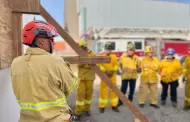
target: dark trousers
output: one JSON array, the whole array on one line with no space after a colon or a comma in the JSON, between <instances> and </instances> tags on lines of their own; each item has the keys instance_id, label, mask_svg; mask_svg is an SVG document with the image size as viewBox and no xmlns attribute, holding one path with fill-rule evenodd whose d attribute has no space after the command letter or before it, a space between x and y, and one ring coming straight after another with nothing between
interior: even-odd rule
<instances>
[{"instance_id":1,"label":"dark trousers","mask_svg":"<svg viewBox=\"0 0 190 122\"><path fill-rule=\"evenodd\" d=\"M135 91L136 83L136 79L133 79L129 80L122 80L121 91L123 94L126 94L128 88L128 84L130 89L129 92L128 98L132 103L134 93ZM122 102L123 101L119 100L119 104L122 104Z\"/></svg>"},{"instance_id":2,"label":"dark trousers","mask_svg":"<svg viewBox=\"0 0 190 122\"><path fill-rule=\"evenodd\" d=\"M166 99L168 95L168 89L170 85L170 91L171 101L173 102L177 102L177 88L179 85L178 80L172 82L166 83L162 81L161 82L162 87L161 100L166 100Z\"/></svg>"}]
</instances>

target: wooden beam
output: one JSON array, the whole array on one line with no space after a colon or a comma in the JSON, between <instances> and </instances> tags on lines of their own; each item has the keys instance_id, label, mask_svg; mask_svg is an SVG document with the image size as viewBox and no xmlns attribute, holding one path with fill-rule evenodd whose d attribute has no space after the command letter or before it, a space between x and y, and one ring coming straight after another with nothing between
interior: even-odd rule
<instances>
[{"instance_id":1,"label":"wooden beam","mask_svg":"<svg viewBox=\"0 0 190 122\"><path fill-rule=\"evenodd\" d=\"M12 31L13 36L12 34L13 40L13 45L14 53L13 51L14 58L18 56L21 56L23 52L23 48L22 41L21 36L22 38L21 34L22 30L22 13L13 13L12 17L13 17L12 21L13 25L12 23L13 33ZM17 30L14 30L15 29Z\"/></svg>"},{"instance_id":2,"label":"wooden beam","mask_svg":"<svg viewBox=\"0 0 190 122\"><path fill-rule=\"evenodd\" d=\"M110 58L109 57L97 56L89 56L91 57L87 56L82 57L80 56L74 56L66 57L62 56L63 59L71 64L98 64L109 63L110 62Z\"/></svg>"},{"instance_id":3,"label":"wooden beam","mask_svg":"<svg viewBox=\"0 0 190 122\"><path fill-rule=\"evenodd\" d=\"M107 77L107 75L100 70L100 68L95 65L90 66L92 67L92 68L95 72L105 83L108 87L112 89L117 96L121 99L123 103L128 105L128 107L136 116L138 118L143 122L149 122L149 120L139 111L137 107L130 102L125 96L117 87L117 86L113 84L111 80ZM86 54L76 43L69 35L69 34L62 29L62 28L50 14L41 6L40 7L40 13L44 18L45 19L50 23L55 26L58 32L64 39L72 48L72 49L76 51L75 52L81 56L87 56L87 52Z\"/></svg>"},{"instance_id":4,"label":"wooden beam","mask_svg":"<svg viewBox=\"0 0 190 122\"><path fill-rule=\"evenodd\" d=\"M141 122L139 119L135 118L134 121L135 122Z\"/></svg>"},{"instance_id":5,"label":"wooden beam","mask_svg":"<svg viewBox=\"0 0 190 122\"><path fill-rule=\"evenodd\" d=\"M26 13L35 14L39 14L40 12L40 0L12 0L13 4L12 6L14 6L12 8L13 12Z\"/></svg>"}]
</instances>

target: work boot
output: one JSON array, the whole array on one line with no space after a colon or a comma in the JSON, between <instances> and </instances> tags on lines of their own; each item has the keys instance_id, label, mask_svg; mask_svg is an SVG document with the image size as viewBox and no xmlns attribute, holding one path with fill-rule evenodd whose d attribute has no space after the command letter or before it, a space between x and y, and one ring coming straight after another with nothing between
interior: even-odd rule
<instances>
[{"instance_id":1,"label":"work boot","mask_svg":"<svg viewBox=\"0 0 190 122\"><path fill-rule=\"evenodd\" d=\"M120 112L118 108L119 107L112 107L112 110L115 112Z\"/></svg>"},{"instance_id":2,"label":"work boot","mask_svg":"<svg viewBox=\"0 0 190 122\"><path fill-rule=\"evenodd\" d=\"M190 106L186 106L182 109L185 111L189 111L190 110Z\"/></svg>"},{"instance_id":3,"label":"work boot","mask_svg":"<svg viewBox=\"0 0 190 122\"><path fill-rule=\"evenodd\" d=\"M151 107L158 109L161 108L156 104L150 104Z\"/></svg>"},{"instance_id":4,"label":"work boot","mask_svg":"<svg viewBox=\"0 0 190 122\"><path fill-rule=\"evenodd\" d=\"M144 108L145 104L139 104L139 107Z\"/></svg>"},{"instance_id":5,"label":"work boot","mask_svg":"<svg viewBox=\"0 0 190 122\"><path fill-rule=\"evenodd\" d=\"M166 103L165 99L164 101L163 99L161 102L162 105L165 105Z\"/></svg>"},{"instance_id":6,"label":"work boot","mask_svg":"<svg viewBox=\"0 0 190 122\"><path fill-rule=\"evenodd\" d=\"M105 108L99 108L99 112L102 113L106 112L105 111Z\"/></svg>"},{"instance_id":7,"label":"work boot","mask_svg":"<svg viewBox=\"0 0 190 122\"><path fill-rule=\"evenodd\" d=\"M172 107L176 108L177 107L177 103L176 102L172 102Z\"/></svg>"},{"instance_id":8,"label":"work boot","mask_svg":"<svg viewBox=\"0 0 190 122\"><path fill-rule=\"evenodd\" d=\"M90 117L88 116L92 116L91 115L90 111L86 111L85 110L84 115Z\"/></svg>"},{"instance_id":9,"label":"work boot","mask_svg":"<svg viewBox=\"0 0 190 122\"><path fill-rule=\"evenodd\" d=\"M73 115L73 121L80 121L81 115Z\"/></svg>"},{"instance_id":10,"label":"work boot","mask_svg":"<svg viewBox=\"0 0 190 122\"><path fill-rule=\"evenodd\" d=\"M120 101L119 100L117 107L119 107L123 105L124 104Z\"/></svg>"}]
</instances>

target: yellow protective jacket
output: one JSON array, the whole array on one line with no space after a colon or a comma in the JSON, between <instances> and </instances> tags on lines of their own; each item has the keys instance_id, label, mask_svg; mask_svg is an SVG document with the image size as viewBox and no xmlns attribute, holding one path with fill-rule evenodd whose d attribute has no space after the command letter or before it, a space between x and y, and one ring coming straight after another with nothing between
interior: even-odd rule
<instances>
[{"instance_id":1,"label":"yellow protective jacket","mask_svg":"<svg viewBox=\"0 0 190 122\"><path fill-rule=\"evenodd\" d=\"M184 63L184 67L183 72L184 76L188 78L189 81L190 79L190 56L187 56Z\"/></svg>"},{"instance_id":2,"label":"yellow protective jacket","mask_svg":"<svg viewBox=\"0 0 190 122\"><path fill-rule=\"evenodd\" d=\"M62 58L54 56L47 52L39 48L28 48L25 55L17 58L13 60L11 67L11 74L13 90L19 104L20 104L21 108L20 114L20 118L19 122L62 122L65 120L69 120L70 116L69 111L70 108L67 103L67 98L70 93L75 89L78 83L77 78L73 74L70 68L68 63L65 62Z\"/></svg>"},{"instance_id":3,"label":"yellow protective jacket","mask_svg":"<svg viewBox=\"0 0 190 122\"><path fill-rule=\"evenodd\" d=\"M161 73L167 75L165 76L161 76L161 80L166 83L178 80L178 79L183 73L183 69L181 64L179 60L177 59L172 60L174 61L170 61L167 59L163 59L160 63L158 72L161 74Z\"/></svg>"},{"instance_id":4,"label":"yellow protective jacket","mask_svg":"<svg viewBox=\"0 0 190 122\"><path fill-rule=\"evenodd\" d=\"M132 57L127 56L127 54L123 54L120 59L120 65L122 70L125 68L131 69L130 70L126 72L122 72L122 75L121 76L123 80L128 79L126 80L135 79L137 78L137 70L139 62L138 56L136 55L135 55ZM133 71L130 71L131 70Z\"/></svg>"},{"instance_id":5,"label":"yellow protective jacket","mask_svg":"<svg viewBox=\"0 0 190 122\"><path fill-rule=\"evenodd\" d=\"M88 64L81 64L79 65L78 66L78 78L81 80L94 80L95 78L95 73L94 72ZM95 54L94 53L90 51L89 53L88 51L88 56L95 56Z\"/></svg>"},{"instance_id":6,"label":"yellow protective jacket","mask_svg":"<svg viewBox=\"0 0 190 122\"><path fill-rule=\"evenodd\" d=\"M157 71L158 73L159 61L156 57L150 58L146 56L144 58L143 56L141 63L140 61L140 65L139 68L140 66L142 71L141 74L141 82L148 83L157 83L159 81Z\"/></svg>"},{"instance_id":7,"label":"yellow protective jacket","mask_svg":"<svg viewBox=\"0 0 190 122\"><path fill-rule=\"evenodd\" d=\"M116 73L118 69L118 65L117 56L115 54L111 54L109 55L110 59L110 63L102 64L99 65L101 70L104 72L107 71L113 71L116 75ZM102 56L108 56L106 54L102 54Z\"/></svg>"}]
</instances>

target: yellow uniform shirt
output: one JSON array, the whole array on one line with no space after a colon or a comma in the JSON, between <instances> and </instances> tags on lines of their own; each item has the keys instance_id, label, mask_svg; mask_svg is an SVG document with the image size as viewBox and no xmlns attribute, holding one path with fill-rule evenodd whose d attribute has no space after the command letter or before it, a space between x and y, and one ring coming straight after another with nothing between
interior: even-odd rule
<instances>
[{"instance_id":1,"label":"yellow uniform shirt","mask_svg":"<svg viewBox=\"0 0 190 122\"><path fill-rule=\"evenodd\" d=\"M69 107L67 103L67 96L76 88L78 81L72 72L69 66L62 58L54 56L47 52L39 48L28 48L25 55L18 57L14 59L11 67L11 74L13 90L16 97L21 107L20 118L19 122L46 122L44 121L53 122L63 122L64 120L68 120L70 116L69 111Z\"/></svg>"}]
</instances>

